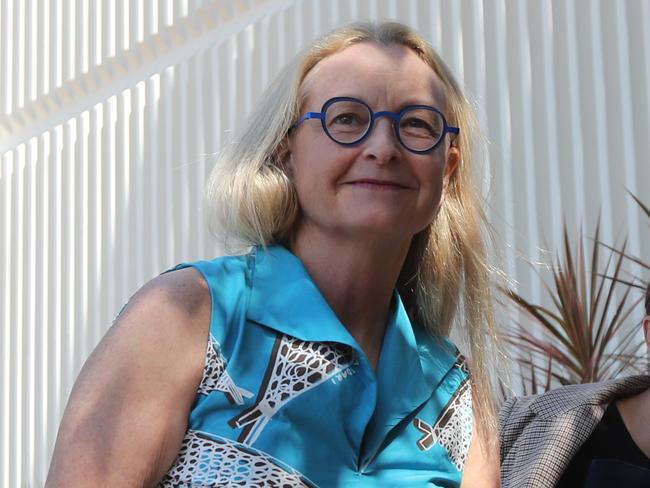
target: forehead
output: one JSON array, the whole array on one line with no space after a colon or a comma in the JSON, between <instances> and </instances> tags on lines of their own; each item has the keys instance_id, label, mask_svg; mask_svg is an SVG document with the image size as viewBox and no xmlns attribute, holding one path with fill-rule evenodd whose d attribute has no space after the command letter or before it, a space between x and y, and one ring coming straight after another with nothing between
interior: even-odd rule
<instances>
[{"instance_id":1,"label":"forehead","mask_svg":"<svg viewBox=\"0 0 650 488\"><path fill-rule=\"evenodd\" d=\"M303 84L306 104L320 106L327 100L336 96L353 96L363 99L376 109L392 109L409 104L425 104L443 108L444 100L444 91L442 82L432 68L428 65L410 48L400 45L382 45L371 42L362 42L353 45L320 61L307 76Z\"/></svg>"}]
</instances>

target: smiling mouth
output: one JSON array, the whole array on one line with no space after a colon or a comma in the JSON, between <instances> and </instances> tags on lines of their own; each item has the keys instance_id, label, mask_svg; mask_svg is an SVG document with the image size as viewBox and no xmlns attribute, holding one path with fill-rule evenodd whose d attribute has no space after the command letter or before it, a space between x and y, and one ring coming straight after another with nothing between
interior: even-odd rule
<instances>
[{"instance_id":1,"label":"smiling mouth","mask_svg":"<svg viewBox=\"0 0 650 488\"><path fill-rule=\"evenodd\" d=\"M350 185L357 187L380 190L407 190L411 188L408 186L394 182L390 181L379 180L369 179L363 179L361 180L355 180L345 184Z\"/></svg>"}]
</instances>

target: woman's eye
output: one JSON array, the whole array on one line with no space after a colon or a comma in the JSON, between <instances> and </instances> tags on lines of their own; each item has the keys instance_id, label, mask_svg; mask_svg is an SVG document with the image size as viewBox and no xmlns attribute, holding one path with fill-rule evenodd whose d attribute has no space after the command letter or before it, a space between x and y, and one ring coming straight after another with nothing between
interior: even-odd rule
<instances>
[{"instance_id":1,"label":"woman's eye","mask_svg":"<svg viewBox=\"0 0 650 488\"><path fill-rule=\"evenodd\" d=\"M402 122L402 127L420 129L432 130L430 124L425 121L421 119L415 118L410 118Z\"/></svg>"},{"instance_id":2,"label":"woman's eye","mask_svg":"<svg viewBox=\"0 0 650 488\"><path fill-rule=\"evenodd\" d=\"M341 114L336 116L332 121L332 123L346 125L350 125L352 124L359 123L359 118L354 114L348 113L346 114Z\"/></svg>"}]
</instances>

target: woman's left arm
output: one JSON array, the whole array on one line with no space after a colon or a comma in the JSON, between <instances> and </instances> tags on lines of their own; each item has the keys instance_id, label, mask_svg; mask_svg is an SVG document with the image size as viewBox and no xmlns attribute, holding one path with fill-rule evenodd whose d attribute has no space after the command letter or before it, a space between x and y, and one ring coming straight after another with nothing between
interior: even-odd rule
<instances>
[{"instance_id":1,"label":"woman's left arm","mask_svg":"<svg viewBox=\"0 0 650 488\"><path fill-rule=\"evenodd\" d=\"M486 439L482 430L477 428L476 419L474 419L473 426L472 441L469 448L468 457L463 472L461 484L461 488L496 488L500 487L500 471L499 452L498 445L490 440Z\"/></svg>"}]
</instances>

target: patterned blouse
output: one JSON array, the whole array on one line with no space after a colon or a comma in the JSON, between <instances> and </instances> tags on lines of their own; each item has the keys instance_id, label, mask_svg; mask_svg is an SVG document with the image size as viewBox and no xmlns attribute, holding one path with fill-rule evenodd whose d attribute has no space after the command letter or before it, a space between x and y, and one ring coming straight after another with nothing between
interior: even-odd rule
<instances>
[{"instance_id":1,"label":"patterned blouse","mask_svg":"<svg viewBox=\"0 0 650 488\"><path fill-rule=\"evenodd\" d=\"M357 342L341 324L298 259L285 247L257 248L247 255L184 264L200 271L209 286L212 302L211 323L203 376L188 422L188 429L177 458L159 487L265 486L296 487L458 486L472 436L472 409L468 373L454 346L445 339L433 339L422 328L412 325L396 292L376 371L372 368Z\"/></svg>"}]
</instances>

